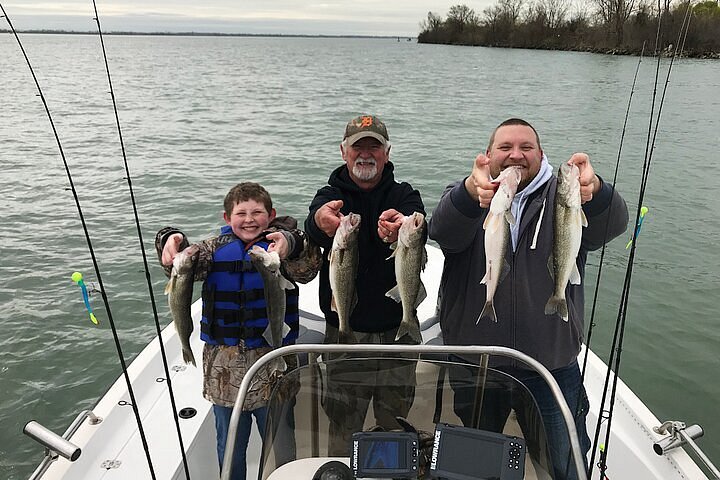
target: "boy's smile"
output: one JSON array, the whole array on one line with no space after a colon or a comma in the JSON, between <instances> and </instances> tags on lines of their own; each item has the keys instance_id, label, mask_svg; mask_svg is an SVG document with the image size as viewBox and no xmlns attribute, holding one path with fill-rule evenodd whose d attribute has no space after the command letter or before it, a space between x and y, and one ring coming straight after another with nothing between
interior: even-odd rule
<instances>
[{"instance_id":1,"label":"boy's smile","mask_svg":"<svg viewBox=\"0 0 720 480\"><path fill-rule=\"evenodd\" d=\"M230 216L224 212L224 218L226 222L231 228L234 234L244 242L247 243L257 238L261 233L267 229L271 221L275 218L276 213L274 208L269 213L263 203L251 199L236 203Z\"/></svg>"}]
</instances>

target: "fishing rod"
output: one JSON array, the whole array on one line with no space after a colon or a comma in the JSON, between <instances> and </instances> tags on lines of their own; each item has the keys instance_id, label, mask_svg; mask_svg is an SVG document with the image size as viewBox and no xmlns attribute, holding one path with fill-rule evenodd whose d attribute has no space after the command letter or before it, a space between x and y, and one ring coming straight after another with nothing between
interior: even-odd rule
<instances>
[{"instance_id":1,"label":"fishing rod","mask_svg":"<svg viewBox=\"0 0 720 480\"><path fill-rule=\"evenodd\" d=\"M609 228L610 222L606 222L599 262L591 310L589 325L585 343L586 347L581 370L581 382L584 382L591 345L592 335L595 325L595 317L599 288L607 245L607 239L609 235ZM611 186L611 195L614 195L622 152L629 116L638 76L644 53L646 43L644 41L635 71L621 133L620 141ZM579 395L573 412L574 418L578 417L582 400ZM570 456L566 464L565 472L566 476L572 462ZM608 209L608 218L611 218L612 208L612 201Z\"/></svg>"},{"instance_id":2,"label":"fishing rod","mask_svg":"<svg viewBox=\"0 0 720 480\"><path fill-rule=\"evenodd\" d=\"M152 479L156 479L153 465L150 457L149 450L132 385L127 371L127 367L115 324L112 315L109 301L104 286L98 263L78 195L69 166L64 153L61 142L46 100L34 70L15 28L1 3L0 9L12 32L24 57L34 81L52 129L60 154L82 226L101 294L108 318L117 352L131 401L130 404L134 413L145 452Z\"/></svg>"},{"instance_id":3,"label":"fishing rod","mask_svg":"<svg viewBox=\"0 0 720 480\"><path fill-rule=\"evenodd\" d=\"M152 309L155 326L170 400L186 478L190 480L190 474L185 447L183 442L179 419L167 357L162 336L162 330L160 324L145 247L132 183L132 179L129 168L117 106L102 30L95 0L93 0L94 18L97 26L107 77L116 123L125 171L125 178L127 182L133 211L137 235L142 256L145 276Z\"/></svg>"},{"instance_id":4,"label":"fishing rod","mask_svg":"<svg viewBox=\"0 0 720 480\"><path fill-rule=\"evenodd\" d=\"M684 31L689 27L690 3L678 35L678 40L669 64L653 129L653 116L655 97L659 76L659 67L662 60L658 50L659 41L656 45L657 63L655 83L655 91L653 95L653 108L651 112L645 158L637 208L633 238L629 244L632 248L630 253L616 326L606 380L601 407L601 412L605 402L611 369L614 364L615 375L613 379L607 418L607 427L603 449L599 464L601 480L603 478L606 467L607 451L609 447L609 442L620 368L630 289L638 236L642 219L644 214L642 205L647 184L663 107L669 83L670 76L675 59L680 51L680 40ZM599 415L595 438L595 442L597 442L602 415ZM594 460L595 450L594 448L588 474L592 471ZM658 11L660 11L660 6L658 2ZM657 39L661 38L658 32ZM660 20L658 27L660 30Z\"/></svg>"}]
</instances>

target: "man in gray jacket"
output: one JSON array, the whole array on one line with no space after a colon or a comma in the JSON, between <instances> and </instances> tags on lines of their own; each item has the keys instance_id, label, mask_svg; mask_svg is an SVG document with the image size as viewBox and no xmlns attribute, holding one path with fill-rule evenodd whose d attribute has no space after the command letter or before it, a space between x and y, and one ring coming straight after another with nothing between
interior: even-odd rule
<instances>
[{"instance_id":1,"label":"man in gray jacket","mask_svg":"<svg viewBox=\"0 0 720 480\"><path fill-rule=\"evenodd\" d=\"M542 150L537 132L530 124L520 119L509 119L498 126L492 134L486 153L476 156L471 175L446 189L429 223L429 236L439 244L446 257L441 281L439 314L445 343L453 345L496 345L514 348L536 359L549 369L557 381L571 410L577 410L576 424L583 453L587 453L590 443L585 426L587 400L577 361L583 337L584 275L587 254L625 231L628 221L627 205L619 194L596 175L586 153L576 153L566 162L579 167L582 208L589 224L582 232L582 240L576 263L582 280L579 285L568 284L566 291L568 314L567 322L558 314L545 315L545 307L554 290L554 282L548 264L553 248L553 224L554 200L558 182ZM493 300L497 322L484 318L478 319L486 301L485 286L481 281L485 275L486 265L483 223L498 185L491 180L510 166L520 167L521 180L510 211L515 219L505 257L509 269L501 275ZM560 412L552 400L550 391L538 376L519 365L504 363L500 360L490 365L521 380L528 388L539 406L556 479L575 479L576 475L570 456L569 441ZM485 393L479 418L474 425L487 430L501 431L513 406L512 396ZM455 412L468 427L477 417L477 394L463 380L464 371L455 369L449 373L455 395ZM517 411L520 425L527 437L537 436L538 426L529 425ZM542 449L528 438L528 448Z\"/></svg>"}]
</instances>

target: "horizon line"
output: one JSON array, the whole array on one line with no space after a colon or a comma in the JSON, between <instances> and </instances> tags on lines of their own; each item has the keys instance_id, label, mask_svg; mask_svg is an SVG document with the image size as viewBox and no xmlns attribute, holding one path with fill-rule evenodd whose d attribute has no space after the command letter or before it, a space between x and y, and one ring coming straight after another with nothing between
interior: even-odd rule
<instances>
[{"instance_id":1,"label":"horizon line","mask_svg":"<svg viewBox=\"0 0 720 480\"><path fill-rule=\"evenodd\" d=\"M103 31L102 35L119 35L138 36L142 35L161 36L220 36L237 37L241 36L262 37L298 37L321 38L400 38L411 40L417 39L417 35L413 36L403 35L378 35L356 34L319 34L283 33L232 33L212 32L190 31L179 32L161 31L145 32L137 31ZM97 31L87 31L56 29L25 29L16 31L17 33L44 34L66 34L89 35L98 35ZM0 28L0 33L12 33L12 30L7 28Z\"/></svg>"}]
</instances>

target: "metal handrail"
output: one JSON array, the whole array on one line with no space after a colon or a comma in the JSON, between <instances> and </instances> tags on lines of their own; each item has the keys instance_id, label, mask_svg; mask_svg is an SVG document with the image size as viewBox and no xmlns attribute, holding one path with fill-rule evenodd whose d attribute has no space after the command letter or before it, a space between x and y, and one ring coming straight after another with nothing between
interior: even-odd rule
<instances>
[{"instance_id":1,"label":"metal handrail","mask_svg":"<svg viewBox=\"0 0 720 480\"><path fill-rule=\"evenodd\" d=\"M538 373L546 382L559 406L569 434L571 448L579 480L587 480L587 476L573 416L556 381L547 368L531 357L521 352L506 347L492 346L411 345L345 344L326 344L320 345L302 344L278 348L264 355L249 368L241 383L229 424L221 476L221 480L231 480L232 462L239 421L242 409L251 381L258 371L277 357L302 353L380 353L415 354L484 354L508 357L522 362Z\"/></svg>"}]
</instances>

